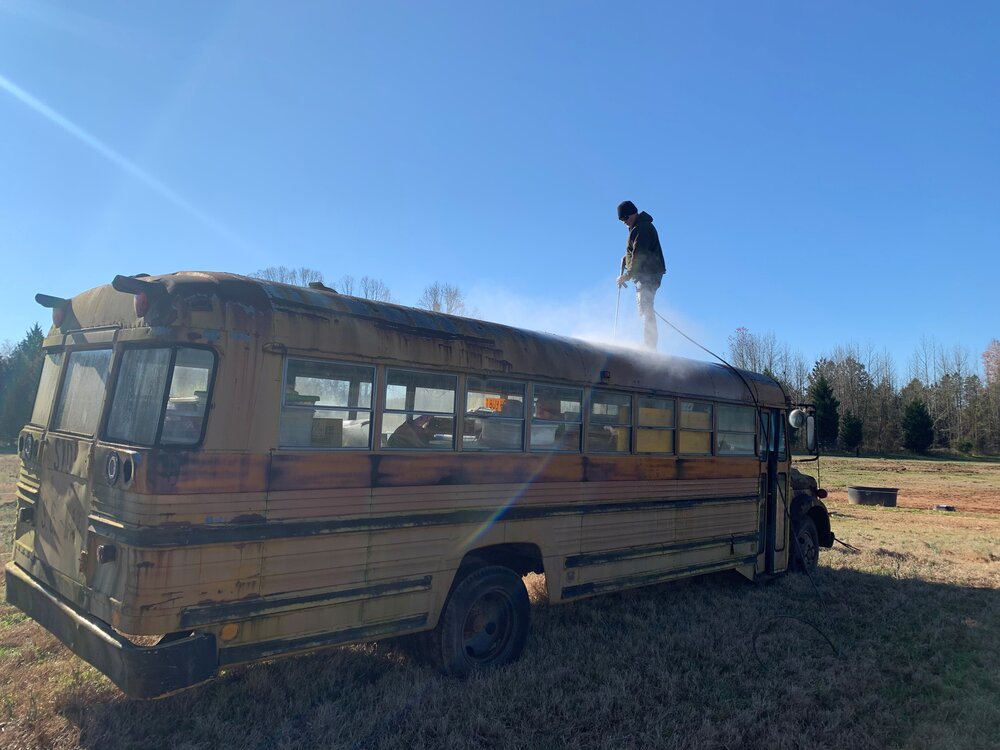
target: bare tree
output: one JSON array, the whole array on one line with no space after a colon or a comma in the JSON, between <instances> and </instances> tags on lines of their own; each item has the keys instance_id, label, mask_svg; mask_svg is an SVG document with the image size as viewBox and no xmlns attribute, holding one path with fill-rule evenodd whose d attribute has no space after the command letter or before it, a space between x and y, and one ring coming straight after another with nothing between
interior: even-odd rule
<instances>
[{"instance_id":1,"label":"bare tree","mask_svg":"<svg viewBox=\"0 0 1000 750\"><path fill-rule=\"evenodd\" d=\"M982 355L985 383L983 394L984 434L983 443L986 450L1000 451L1000 340L993 338Z\"/></svg>"},{"instance_id":2,"label":"bare tree","mask_svg":"<svg viewBox=\"0 0 1000 750\"><path fill-rule=\"evenodd\" d=\"M359 281L349 274L345 274L336 283L336 288L342 295L355 296L375 301L389 302L393 301L390 289L382 280L363 275Z\"/></svg>"},{"instance_id":3,"label":"bare tree","mask_svg":"<svg viewBox=\"0 0 1000 750\"><path fill-rule=\"evenodd\" d=\"M800 401L804 399L809 383L809 370L801 353L792 351L788 346L779 343L774 333L754 334L744 327L739 327L729 338L729 351L732 364L741 368L770 375L779 381L788 389L793 400Z\"/></svg>"},{"instance_id":4,"label":"bare tree","mask_svg":"<svg viewBox=\"0 0 1000 750\"><path fill-rule=\"evenodd\" d=\"M336 283L336 289L342 294L354 296L355 292L355 280L353 276L346 274Z\"/></svg>"},{"instance_id":5,"label":"bare tree","mask_svg":"<svg viewBox=\"0 0 1000 750\"><path fill-rule=\"evenodd\" d=\"M308 286L309 282L316 281L323 282L322 272L307 267L291 268L284 266L270 266L250 274L251 277L260 279L301 286Z\"/></svg>"},{"instance_id":6,"label":"bare tree","mask_svg":"<svg viewBox=\"0 0 1000 750\"><path fill-rule=\"evenodd\" d=\"M376 301L391 302L392 298L390 290L383 281L366 276L363 276L359 283L360 296L366 299Z\"/></svg>"},{"instance_id":7,"label":"bare tree","mask_svg":"<svg viewBox=\"0 0 1000 750\"><path fill-rule=\"evenodd\" d=\"M909 374L910 380L918 379L925 385L929 385L938 379L937 365L939 360L938 353L938 345L933 337L922 336L919 346L912 356L910 362Z\"/></svg>"},{"instance_id":8,"label":"bare tree","mask_svg":"<svg viewBox=\"0 0 1000 750\"><path fill-rule=\"evenodd\" d=\"M891 451L899 445L902 439L901 408L897 394L895 365L888 351L876 352L869 350L867 367L874 387L871 400L872 422L868 428L869 433L868 440L870 447L874 446L879 452L886 453Z\"/></svg>"},{"instance_id":9,"label":"bare tree","mask_svg":"<svg viewBox=\"0 0 1000 750\"><path fill-rule=\"evenodd\" d=\"M983 364L985 378L987 385L1000 384L1000 339L993 338L981 356Z\"/></svg>"},{"instance_id":10,"label":"bare tree","mask_svg":"<svg viewBox=\"0 0 1000 750\"><path fill-rule=\"evenodd\" d=\"M422 295L417 302L417 306L426 309L437 312L444 312L450 314L461 315L466 312L466 305L464 295L458 287L445 283L436 282L424 288Z\"/></svg>"}]
</instances>

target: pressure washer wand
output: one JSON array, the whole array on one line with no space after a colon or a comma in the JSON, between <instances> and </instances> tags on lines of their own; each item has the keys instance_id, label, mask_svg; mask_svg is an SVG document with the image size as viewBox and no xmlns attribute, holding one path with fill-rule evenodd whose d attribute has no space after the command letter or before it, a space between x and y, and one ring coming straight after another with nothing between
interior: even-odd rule
<instances>
[{"instance_id":1,"label":"pressure washer wand","mask_svg":"<svg viewBox=\"0 0 1000 750\"><path fill-rule=\"evenodd\" d=\"M619 310L620 304L621 287L619 284L616 305L614 324L613 331L613 339L616 339L617 335L617 327Z\"/></svg>"},{"instance_id":2,"label":"pressure washer wand","mask_svg":"<svg viewBox=\"0 0 1000 750\"><path fill-rule=\"evenodd\" d=\"M618 283L616 278L616 283L618 287L613 333L613 338L617 338L617 327L620 305L620 298L622 285ZM624 273L626 260L623 255L619 276L619 277Z\"/></svg>"}]
</instances>

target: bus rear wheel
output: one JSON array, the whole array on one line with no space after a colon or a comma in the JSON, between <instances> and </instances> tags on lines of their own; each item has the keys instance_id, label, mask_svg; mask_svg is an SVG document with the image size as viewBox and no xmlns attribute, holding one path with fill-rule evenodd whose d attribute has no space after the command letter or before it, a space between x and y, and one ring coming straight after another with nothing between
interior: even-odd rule
<instances>
[{"instance_id":1,"label":"bus rear wheel","mask_svg":"<svg viewBox=\"0 0 1000 750\"><path fill-rule=\"evenodd\" d=\"M805 516L798 521L794 528L795 554L794 566L796 570L811 572L817 568L819 556L819 540L817 527L812 518Z\"/></svg>"},{"instance_id":2,"label":"bus rear wheel","mask_svg":"<svg viewBox=\"0 0 1000 750\"><path fill-rule=\"evenodd\" d=\"M511 569L501 566L491 565L472 570L456 584L448 599L437 627L428 634L430 657L445 674L462 678L474 672L497 668L513 662L521 655L527 638L530 615L528 595L520 576Z\"/></svg>"}]
</instances>

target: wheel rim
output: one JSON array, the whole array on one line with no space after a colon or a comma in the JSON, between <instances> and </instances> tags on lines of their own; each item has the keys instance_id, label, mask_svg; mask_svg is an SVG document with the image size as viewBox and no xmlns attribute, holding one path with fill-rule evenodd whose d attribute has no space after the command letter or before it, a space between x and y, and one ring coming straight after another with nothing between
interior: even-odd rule
<instances>
[{"instance_id":1,"label":"wheel rim","mask_svg":"<svg viewBox=\"0 0 1000 750\"><path fill-rule=\"evenodd\" d=\"M812 536L807 529L801 529L797 536L797 541L804 565L810 569L815 568L818 564L818 559L819 553L818 546Z\"/></svg>"},{"instance_id":2,"label":"wheel rim","mask_svg":"<svg viewBox=\"0 0 1000 750\"><path fill-rule=\"evenodd\" d=\"M477 663L489 663L505 650L512 636L516 617L513 603L504 591L494 590L485 593L477 599L469 611L463 627L463 650L468 658Z\"/></svg>"}]
</instances>

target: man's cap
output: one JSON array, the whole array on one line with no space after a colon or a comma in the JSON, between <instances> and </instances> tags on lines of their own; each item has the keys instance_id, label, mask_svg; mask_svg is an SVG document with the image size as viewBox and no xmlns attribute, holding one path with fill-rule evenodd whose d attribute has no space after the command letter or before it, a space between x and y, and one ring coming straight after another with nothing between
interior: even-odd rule
<instances>
[{"instance_id":1,"label":"man's cap","mask_svg":"<svg viewBox=\"0 0 1000 750\"><path fill-rule=\"evenodd\" d=\"M620 203L617 208L618 219L621 220L639 212L633 202L627 200Z\"/></svg>"}]
</instances>

